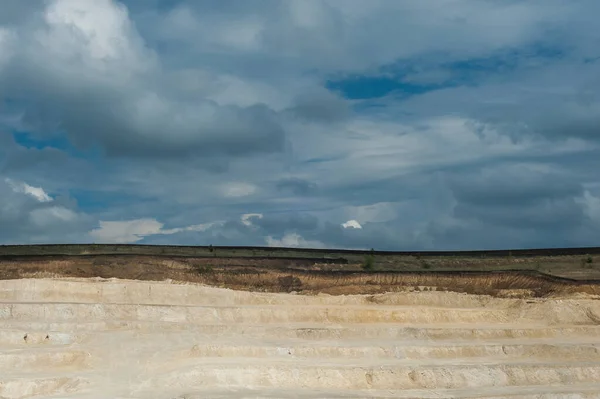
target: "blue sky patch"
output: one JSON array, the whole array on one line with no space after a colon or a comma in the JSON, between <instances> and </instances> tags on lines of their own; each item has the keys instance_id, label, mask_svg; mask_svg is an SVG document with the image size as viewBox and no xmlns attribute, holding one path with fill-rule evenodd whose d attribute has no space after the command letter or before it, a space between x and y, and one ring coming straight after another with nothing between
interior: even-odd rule
<instances>
[{"instance_id":1,"label":"blue sky patch","mask_svg":"<svg viewBox=\"0 0 600 399\"><path fill-rule=\"evenodd\" d=\"M565 56L566 51L558 46L536 44L519 48L507 49L496 53L488 57L479 57L449 62L435 62L424 57L399 61L391 65L381 67L378 75L355 75L330 80L325 84L329 89L341 93L345 98L353 100L365 100L383 97L392 94L399 99L406 98L445 88L460 86L476 86L481 82L490 78L506 76L520 68L529 68L539 66L540 62L559 59Z\"/></svg>"},{"instance_id":2,"label":"blue sky patch","mask_svg":"<svg viewBox=\"0 0 600 399\"><path fill-rule=\"evenodd\" d=\"M28 148L43 149L49 147L58 149L63 150L73 150L73 148L66 137L62 136L58 136L46 138L40 137L35 137L32 133L15 131L12 134L14 139L16 143L23 147Z\"/></svg>"}]
</instances>

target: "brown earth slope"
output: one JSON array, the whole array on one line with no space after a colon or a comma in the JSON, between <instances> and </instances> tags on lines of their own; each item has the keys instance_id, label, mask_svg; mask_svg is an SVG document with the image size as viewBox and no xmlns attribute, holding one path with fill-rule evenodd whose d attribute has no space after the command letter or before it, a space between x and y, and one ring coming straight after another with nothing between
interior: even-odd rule
<instances>
[{"instance_id":1,"label":"brown earth slope","mask_svg":"<svg viewBox=\"0 0 600 399\"><path fill-rule=\"evenodd\" d=\"M598 271L594 262L591 269L585 264L563 257L560 261L537 259L537 263L544 265L539 271L524 267L518 258L509 267L499 267L498 260L471 260L441 259L426 260L428 268L406 268L377 265L375 271L365 272L359 264L318 263L310 259L211 258L205 258L107 255L95 256L17 257L0 260L0 279L9 279L51 277L72 277L85 278L94 277L162 281L167 279L178 282L190 282L249 291L346 294L369 294L400 291L428 290L449 291L500 296L540 297L578 293L596 295L600 294L600 283L592 279Z\"/></svg>"}]
</instances>

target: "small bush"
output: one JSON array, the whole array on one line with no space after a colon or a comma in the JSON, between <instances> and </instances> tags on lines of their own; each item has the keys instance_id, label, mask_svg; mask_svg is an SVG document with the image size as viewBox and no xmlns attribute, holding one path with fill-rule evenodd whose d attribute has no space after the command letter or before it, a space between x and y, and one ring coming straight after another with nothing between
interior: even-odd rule
<instances>
[{"instance_id":1,"label":"small bush","mask_svg":"<svg viewBox=\"0 0 600 399\"><path fill-rule=\"evenodd\" d=\"M581 267L584 268L592 268L593 266L593 260L592 256L588 255L586 258L582 258L581 261Z\"/></svg>"},{"instance_id":2,"label":"small bush","mask_svg":"<svg viewBox=\"0 0 600 399\"><path fill-rule=\"evenodd\" d=\"M374 268L374 256L372 255L367 255L364 260L363 264L362 265L362 269L366 271L372 271Z\"/></svg>"},{"instance_id":3,"label":"small bush","mask_svg":"<svg viewBox=\"0 0 600 399\"><path fill-rule=\"evenodd\" d=\"M201 274L212 273L215 271L211 265L195 265L194 267L197 273Z\"/></svg>"},{"instance_id":4,"label":"small bush","mask_svg":"<svg viewBox=\"0 0 600 399\"><path fill-rule=\"evenodd\" d=\"M278 279L280 290L286 292L299 291L302 287L302 282L298 277L291 275L287 275L289 276L279 277Z\"/></svg>"}]
</instances>

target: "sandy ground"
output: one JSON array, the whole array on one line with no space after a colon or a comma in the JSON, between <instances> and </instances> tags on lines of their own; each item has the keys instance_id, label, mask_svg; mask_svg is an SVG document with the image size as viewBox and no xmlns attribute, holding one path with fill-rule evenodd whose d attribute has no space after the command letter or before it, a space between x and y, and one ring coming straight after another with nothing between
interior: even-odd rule
<instances>
[{"instance_id":1,"label":"sandy ground","mask_svg":"<svg viewBox=\"0 0 600 399\"><path fill-rule=\"evenodd\" d=\"M303 295L241 292L192 284L108 279L25 279L0 281L0 398L142 398L146 399L253 398L600 398L600 301L590 296L537 299L512 299L447 292L405 292L371 295Z\"/></svg>"}]
</instances>

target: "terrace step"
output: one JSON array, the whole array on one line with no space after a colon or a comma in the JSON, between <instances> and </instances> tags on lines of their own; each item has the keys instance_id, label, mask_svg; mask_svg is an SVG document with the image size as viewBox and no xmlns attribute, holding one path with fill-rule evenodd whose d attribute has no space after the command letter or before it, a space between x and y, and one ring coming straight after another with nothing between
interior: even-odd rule
<instances>
[{"instance_id":1,"label":"terrace step","mask_svg":"<svg viewBox=\"0 0 600 399\"><path fill-rule=\"evenodd\" d=\"M85 389L89 387L89 381L84 378L76 376L47 377L35 378L25 376L10 378L0 377L0 398L7 399L46 398L57 395L64 398L66 395L76 393L85 393Z\"/></svg>"},{"instance_id":2,"label":"terrace step","mask_svg":"<svg viewBox=\"0 0 600 399\"><path fill-rule=\"evenodd\" d=\"M255 361L240 359L226 363L209 360L197 366L182 367L167 373L162 367L157 369L156 377L147 383L170 387L174 389L186 387L190 389L213 388L270 388L297 389L295 388L360 390L373 389L385 390L418 389L459 389L507 386L571 385L582 383L598 383L600 379L600 363L596 362L562 364L558 363L506 363L502 364L488 363L421 365L388 365L376 366L354 365L350 362L315 362L311 365L294 362L280 362L268 361L260 365Z\"/></svg>"},{"instance_id":3,"label":"terrace step","mask_svg":"<svg viewBox=\"0 0 600 399\"><path fill-rule=\"evenodd\" d=\"M393 307L386 306L380 307L314 306L293 307L275 306L194 306L110 304L64 303L29 303L0 303L0 320L14 320L59 322L75 320L88 321L107 320L184 322L194 324L212 324L251 323L255 324L286 323L382 323L469 323L485 321L487 323L507 323L510 319L509 311L492 309L460 309Z\"/></svg>"},{"instance_id":4,"label":"terrace step","mask_svg":"<svg viewBox=\"0 0 600 399\"><path fill-rule=\"evenodd\" d=\"M320 390L302 389L286 390L282 389L240 390L205 390L193 392L188 392L170 397L174 399L202 399L206 398L217 399L275 399L286 398L309 399L389 399L393 398L404 399L600 399L600 383L590 383L565 386L520 386L481 388L457 389L445 389L371 390L330 390L324 389ZM141 394L137 393L136 398L157 399L164 399L164 396L157 396L151 392L145 392Z\"/></svg>"}]
</instances>

